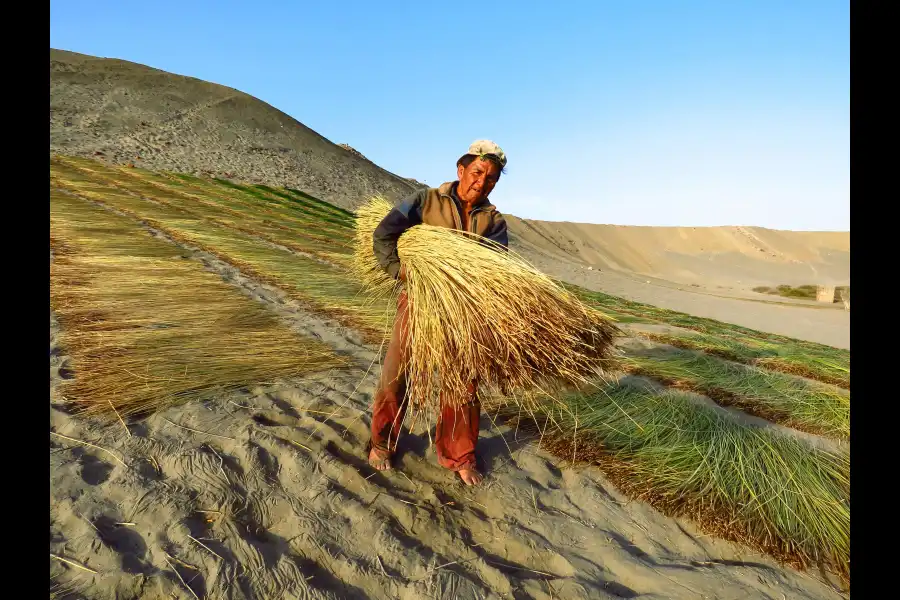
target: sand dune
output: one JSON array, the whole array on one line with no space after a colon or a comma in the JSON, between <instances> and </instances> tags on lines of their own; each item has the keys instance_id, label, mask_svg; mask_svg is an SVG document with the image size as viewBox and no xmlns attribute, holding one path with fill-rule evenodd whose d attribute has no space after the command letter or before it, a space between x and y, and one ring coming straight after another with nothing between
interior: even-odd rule
<instances>
[{"instance_id":1,"label":"sand dune","mask_svg":"<svg viewBox=\"0 0 900 600\"><path fill-rule=\"evenodd\" d=\"M813 301L791 299L752 292L755 286L800 285L850 285L850 232L810 232L778 231L755 227L646 227L535 221L509 216L511 247L544 271L565 281L591 289L665 308L736 324L758 330L845 348L850 348L850 315L840 304L824 305Z\"/></svg>"},{"instance_id":2,"label":"sand dune","mask_svg":"<svg viewBox=\"0 0 900 600\"><path fill-rule=\"evenodd\" d=\"M527 251L547 253L552 256L595 267L648 275L686 284L719 285L739 285L748 289L758 285L807 284L849 285L850 232L802 232L774 230L755 227L648 227L537 221L513 217L509 221L514 242Z\"/></svg>"}]
</instances>

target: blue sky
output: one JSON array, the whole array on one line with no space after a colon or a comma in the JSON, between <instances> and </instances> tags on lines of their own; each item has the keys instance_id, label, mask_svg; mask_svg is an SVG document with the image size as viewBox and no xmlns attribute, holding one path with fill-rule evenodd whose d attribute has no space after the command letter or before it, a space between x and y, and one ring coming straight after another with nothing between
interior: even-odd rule
<instances>
[{"instance_id":1,"label":"blue sky","mask_svg":"<svg viewBox=\"0 0 900 600\"><path fill-rule=\"evenodd\" d=\"M339 3L191 1L95 2L50 1L50 47L119 58L233 87L264 100L337 143L347 143L387 170L434 185L455 178L455 161L477 137L496 140L509 154L508 171L491 196L501 211L529 218L632 225L749 225L798 230L849 230L849 2L828 0L731 0L727 1L643 0L487 3L343 1Z\"/></svg>"}]
</instances>

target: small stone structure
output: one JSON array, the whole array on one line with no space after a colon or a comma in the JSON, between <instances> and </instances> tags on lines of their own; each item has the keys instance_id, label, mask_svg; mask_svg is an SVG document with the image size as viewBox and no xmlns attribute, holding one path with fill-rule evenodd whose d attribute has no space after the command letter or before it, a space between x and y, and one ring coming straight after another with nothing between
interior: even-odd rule
<instances>
[{"instance_id":1,"label":"small stone structure","mask_svg":"<svg viewBox=\"0 0 900 600\"><path fill-rule=\"evenodd\" d=\"M846 310L849 311L850 309L850 291L846 288L842 288L839 293L841 302L842 302Z\"/></svg>"},{"instance_id":2,"label":"small stone structure","mask_svg":"<svg viewBox=\"0 0 900 600\"><path fill-rule=\"evenodd\" d=\"M831 304L835 302L835 294L836 290L835 286L817 286L817 293L816 300L819 302L823 302Z\"/></svg>"}]
</instances>

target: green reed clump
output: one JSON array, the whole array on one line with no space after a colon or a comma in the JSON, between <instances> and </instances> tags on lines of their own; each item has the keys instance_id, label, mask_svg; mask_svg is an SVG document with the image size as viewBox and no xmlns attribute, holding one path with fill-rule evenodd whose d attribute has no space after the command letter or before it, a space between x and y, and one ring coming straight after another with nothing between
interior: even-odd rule
<instances>
[{"instance_id":1,"label":"green reed clump","mask_svg":"<svg viewBox=\"0 0 900 600\"><path fill-rule=\"evenodd\" d=\"M542 444L563 458L594 458L604 465L603 455L626 466L624 484L634 492L644 494L660 508L674 513L694 517L721 534L806 563L823 563L841 573L848 573L850 520L849 495L849 451L826 451L786 433L742 424L717 407L704 404L686 393L674 390L660 392L622 381L563 395L554 402L545 404L546 415L535 415L535 422L546 423Z\"/></svg>"},{"instance_id":2,"label":"green reed clump","mask_svg":"<svg viewBox=\"0 0 900 600\"><path fill-rule=\"evenodd\" d=\"M837 438L848 438L850 425L850 398L846 392L820 383L724 360L717 357L678 349L651 348L629 351L622 361L623 368L660 380L665 383L704 394L722 404L736 406L748 412L797 429Z\"/></svg>"}]
</instances>

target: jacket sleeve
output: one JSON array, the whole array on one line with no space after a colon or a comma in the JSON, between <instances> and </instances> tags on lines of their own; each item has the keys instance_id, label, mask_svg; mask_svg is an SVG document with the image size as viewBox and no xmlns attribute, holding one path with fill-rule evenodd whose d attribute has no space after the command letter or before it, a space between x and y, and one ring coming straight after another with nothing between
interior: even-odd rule
<instances>
[{"instance_id":1,"label":"jacket sleeve","mask_svg":"<svg viewBox=\"0 0 900 600\"><path fill-rule=\"evenodd\" d=\"M405 198L387 214L375 230L373 236L373 250L379 265L393 278L398 278L400 267L400 262L397 250L398 239L405 231L414 226L422 223L422 206L428 190L423 189Z\"/></svg>"},{"instance_id":2,"label":"jacket sleeve","mask_svg":"<svg viewBox=\"0 0 900 600\"><path fill-rule=\"evenodd\" d=\"M504 249L508 250L508 230L506 221L501 214L498 212L494 214L493 224L490 230L483 236L491 240L496 243L501 245Z\"/></svg>"}]
</instances>

